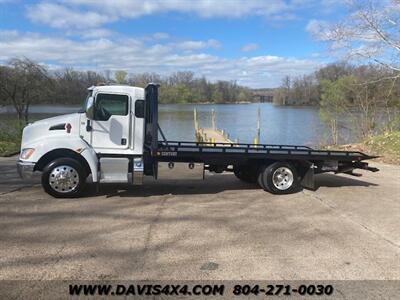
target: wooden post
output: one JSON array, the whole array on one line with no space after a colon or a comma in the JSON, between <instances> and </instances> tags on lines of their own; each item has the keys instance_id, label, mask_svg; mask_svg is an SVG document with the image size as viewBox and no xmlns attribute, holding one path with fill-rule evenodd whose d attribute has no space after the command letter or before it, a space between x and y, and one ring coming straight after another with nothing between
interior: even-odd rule
<instances>
[{"instance_id":1,"label":"wooden post","mask_svg":"<svg viewBox=\"0 0 400 300\"><path fill-rule=\"evenodd\" d=\"M256 130L257 130L255 139L254 140L254 144L259 144L260 142L260 107L258 107L257 114L257 126Z\"/></svg>"},{"instance_id":2,"label":"wooden post","mask_svg":"<svg viewBox=\"0 0 400 300\"><path fill-rule=\"evenodd\" d=\"M213 108L211 113L212 121L211 119L212 123L212 129L215 130L216 130L216 118L215 111Z\"/></svg>"},{"instance_id":3,"label":"wooden post","mask_svg":"<svg viewBox=\"0 0 400 300\"><path fill-rule=\"evenodd\" d=\"M196 140L199 142L201 142L201 136L199 130L198 122L197 117L197 111L195 107L193 112L194 114L194 122L195 132Z\"/></svg>"},{"instance_id":4,"label":"wooden post","mask_svg":"<svg viewBox=\"0 0 400 300\"><path fill-rule=\"evenodd\" d=\"M195 131L197 132L199 128L198 127L197 112L196 108L194 108L194 123Z\"/></svg>"}]
</instances>

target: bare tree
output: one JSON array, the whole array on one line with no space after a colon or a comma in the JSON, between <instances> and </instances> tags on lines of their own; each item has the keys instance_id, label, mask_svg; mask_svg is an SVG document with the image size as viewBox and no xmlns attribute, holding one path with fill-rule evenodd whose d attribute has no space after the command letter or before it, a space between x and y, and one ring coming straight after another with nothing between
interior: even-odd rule
<instances>
[{"instance_id":1,"label":"bare tree","mask_svg":"<svg viewBox=\"0 0 400 300\"><path fill-rule=\"evenodd\" d=\"M111 74L111 70L107 69L108 70L104 70L104 77L107 83L111 82L112 81Z\"/></svg>"},{"instance_id":2,"label":"bare tree","mask_svg":"<svg viewBox=\"0 0 400 300\"><path fill-rule=\"evenodd\" d=\"M17 113L18 121L22 124L23 122L27 123L29 118L29 108L31 104L39 102L44 97L49 84L51 81L47 74L47 70L42 66L26 58L22 59L13 59L9 61L8 65L0 69L0 88L1 98L7 103L13 105Z\"/></svg>"},{"instance_id":3,"label":"bare tree","mask_svg":"<svg viewBox=\"0 0 400 300\"><path fill-rule=\"evenodd\" d=\"M87 88L93 85L97 85L98 84L107 81L100 73L89 71L81 71L75 70L71 68L65 68L54 73L54 77L55 85L51 90L52 94L47 101L47 103L68 104L74 104L81 103L87 94Z\"/></svg>"},{"instance_id":4,"label":"bare tree","mask_svg":"<svg viewBox=\"0 0 400 300\"><path fill-rule=\"evenodd\" d=\"M358 60L364 63L368 62L381 67L383 71L376 67L372 72L367 68L363 74L355 74L358 78L354 88L355 96L353 105L361 112L361 116L365 116L365 120L360 123L365 125L362 129L363 135L368 135L374 127L376 113L381 107L385 108L387 121L387 130L391 130L392 109L394 104L393 97L396 97L396 86L399 82L400 76L400 0L347 0L349 11L346 17L341 21L332 25L319 26L314 32L317 38L329 42L331 51L348 60ZM378 94L376 90L382 90L386 92ZM358 67L357 72L363 69Z\"/></svg>"},{"instance_id":5,"label":"bare tree","mask_svg":"<svg viewBox=\"0 0 400 300\"><path fill-rule=\"evenodd\" d=\"M318 39L330 42L331 50L349 59L360 59L375 62L397 73L393 76L400 77L400 66L399 62L400 50L400 0L394 0L382 1L378 0L347 0L349 12L345 19L333 25L321 26L314 34Z\"/></svg>"},{"instance_id":6,"label":"bare tree","mask_svg":"<svg viewBox=\"0 0 400 300\"><path fill-rule=\"evenodd\" d=\"M181 84L190 85L194 79L194 73L190 71L179 71L170 75L168 79L169 84L174 85Z\"/></svg>"},{"instance_id":7,"label":"bare tree","mask_svg":"<svg viewBox=\"0 0 400 300\"><path fill-rule=\"evenodd\" d=\"M288 100L290 96L290 94L292 90L292 80L290 76L286 76L282 79L280 88L275 91L274 96L274 103L280 105L286 105L288 104Z\"/></svg>"},{"instance_id":8,"label":"bare tree","mask_svg":"<svg viewBox=\"0 0 400 300\"><path fill-rule=\"evenodd\" d=\"M153 73L143 73L139 74L130 74L128 81L129 84L132 85L144 87L149 83L153 82L154 83L161 83L162 81L161 77L159 74Z\"/></svg>"}]
</instances>

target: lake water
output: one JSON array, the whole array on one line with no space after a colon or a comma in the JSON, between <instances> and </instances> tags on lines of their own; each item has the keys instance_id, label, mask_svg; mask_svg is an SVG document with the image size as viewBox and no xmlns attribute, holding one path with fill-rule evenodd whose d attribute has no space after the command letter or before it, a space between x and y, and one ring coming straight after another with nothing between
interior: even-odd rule
<instances>
[{"instance_id":1,"label":"lake water","mask_svg":"<svg viewBox=\"0 0 400 300\"><path fill-rule=\"evenodd\" d=\"M260 142L271 144L298 144L313 145L317 144L324 139L325 133L325 127L320 121L318 108L309 107L300 107L302 108L276 106L270 103L256 103L252 104L238 104L182 105L161 105L159 111L160 121L160 125L165 133L167 139L194 139L194 132L193 111L196 107L200 127L211 127L211 110L214 109L216 114L216 124L217 128L222 129L229 133L231 140L237 139L241 142L246 143L252 143L256 135L257 113L258 108L260 108L260 123L261 131Z\"/></svg>"},{"instance_id":2,"label":"lake water","mask_svg":"<svg viewBox=\"0 0 400 300\"><path fill-rule=\"evenodd\" d=\"M276 144L294 144L315 146L320 144L329 142L326 126L320 120L318 107L287 107L276 106L270 103L254 103L250 104L203 104L199 105L187 104L171 104L159 106L159 123L168 140L194 140L194 132L193 109L197 109L200 127L211 127L211 110L214 109L216 113L216 124L218 128L223 129L229 133L231 139L246 143L252 143L256 135L257 111L259 107L261 111L261 143ZM31 108L31 119L36 120L58 114L64 114L78 111L80 107L72 106L60 106L38 105ZM0 111L0 123L15 118L14 113L3 113L13 109L3 107ZM343 132L344 142L350 142L356 140L350 132Z\"/></svg>"}]
</instances>

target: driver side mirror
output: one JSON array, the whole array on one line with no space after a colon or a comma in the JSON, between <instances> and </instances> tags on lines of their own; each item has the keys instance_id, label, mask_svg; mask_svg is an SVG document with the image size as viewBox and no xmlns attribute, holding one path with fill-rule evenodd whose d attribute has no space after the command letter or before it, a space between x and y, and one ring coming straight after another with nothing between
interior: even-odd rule
<instances>
[{"instance_id":1,"label":"driver side mirror","mask_svg":"<svg viewBox=\"0 0 400 300\"><path fill-rule=\"evenodd\" d=\"M92 95L91 97L89 97L87 101L85 110L86 114L86 117L91 120L95 119L94 118L94 99Z\"/></svg>"}]
</instances>

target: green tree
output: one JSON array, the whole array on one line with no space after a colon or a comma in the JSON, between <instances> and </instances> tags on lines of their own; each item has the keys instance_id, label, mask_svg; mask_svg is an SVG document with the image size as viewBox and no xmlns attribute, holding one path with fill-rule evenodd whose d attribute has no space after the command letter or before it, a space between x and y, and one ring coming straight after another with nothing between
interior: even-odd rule
<instances>
[{"instance_id":1,"label":"green tree","mask_svg":"<svg viewBox=\"0 0 400 300\"><path fill-rule=\"evenodd\" d=\"M321 93L320 112L321 120L329 126L333 144L338 144L339 140L339 124L340 120L344 113L348 111L350 105L349 98L349 86L353 84L355 80L353 76L346 76L338 79L334 81L328 80L323 80L321 83L322 95Z\"/></svg>"},{"instance_id":2,"label":"green tree","mask_svg":"<svg viewBox=\"0 0 400 300\"><path fill-rule=\"evenodd\" d=\"M122 70L119 70L115 72L115 79L118 84L122 84L126 83L126 78L128 74L126 71Z\"/></svg>"},{"instance_id":3,"label":"green tree","mask_svg":"<svg viewBox=\"0 0 400 300\"><path fill-rule=\"evenodd\" d=\"M244 89L240 91L238 97L238 101L241 102L246 102L250 101L251 97L251 95L249 91Z\"/></svg>"},{"instance_id":4,"label":"green tree","mask_svg":"<svg viewBox=\"0 0 400 300\"><path fill-rule=\"evenodd\" d=\"M193 98L192 95L191 91L188 86L187 86L183 84L178 84L175 89L176 89L176 95L177 93L176 101L179 103L191 103Z\"/></svg>"},{"instance_id":5,"label":"green tree","mask_svg":"<svg viewBox=\"0 0 400 300\"><path fill-rule=\"evenodd\" d=\"M212 102L217 103L222 103L224 102L223 95L222 91L220 89L216 88L214 88L214 90L212 94Z\"/></svg>"}]
</instances>

